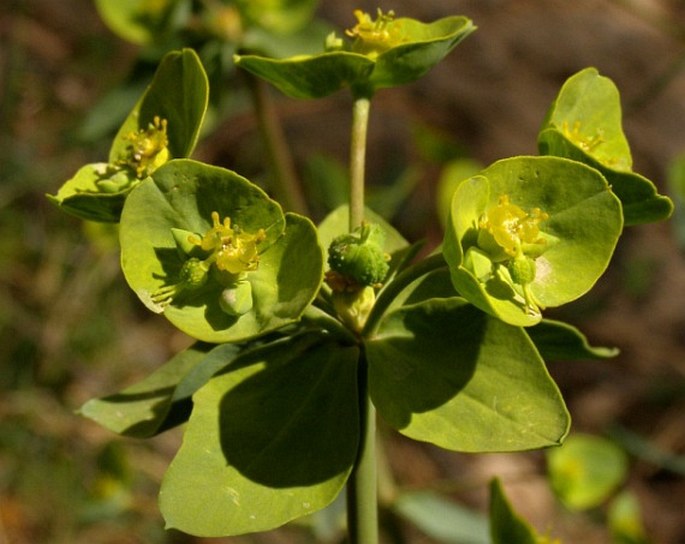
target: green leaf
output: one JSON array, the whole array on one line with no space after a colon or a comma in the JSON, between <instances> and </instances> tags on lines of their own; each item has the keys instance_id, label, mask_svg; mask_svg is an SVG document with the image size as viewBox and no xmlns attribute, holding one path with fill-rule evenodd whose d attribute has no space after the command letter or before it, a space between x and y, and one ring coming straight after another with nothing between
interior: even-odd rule
<instances>
[{"instance_id":1,"label":"green leaf","mask_svg":"<svg viewBox=\"0 0 685 544\"><path fill-rule=\"evenodd\" d=\"M582 510L598 506L603 503L616 488L623 482L627 475L628 463L626 454L611 441L596 436L577 434L568 438L562 447L548 450L547 460L551 486L557 496L566 507L573 510Z\"/></svg>"},{"instance_id":2,"label":"green leaf","mask_svg":"<svg viewBox=\"0 0 685 544\"><path fill-rule=\"evenodd\" d=\"M323 278L323 254L317 240L315 228L308 219L294 214L283 215L280 206L255 185L231 171L186 159L172 160L156 171L153 179L145 180L130 195L123 210L121 225L122 267L128 283L150 310L163 313L178 328L197 339L209 342L232 342L244 340L295 322L315 296ZM245 233L253 234L264 228L265 239L258 245L259 261L257 270L246 272L246 279L251 284L253 303L251 311L240 316L230 315L221 309L220 298L226 286L212 268L207 282L201 287L183 292L165 305L153 299L156 292L178 282L181 269L188 256L179 251L172 229L180 229L203 236L212 226L210 216L215 210L222 219L227 217Z\"/></svg>"},{"instance_id":3,"label":"green leaf","mask_svg":"<svg viewBox=\"0 0 685 544\"><path fill-rule=\"evenodd\" d=\"M236 2L247 27L254 25L268 30L274 33L291 33L300 29L309 23L319 0L239 0Z\"/></svg>"},{"instance_id":4,"label":"green leaf","mask_svg":"<svg viewBox=\"0 0 685 544\"><path fill-rule=\"evenodd\" d=\"M378 55L376 62L376 66L371 74L369 83L374 90L381 88L393 87L412 82L420 78L434 66L438 63L467 36L474 31L475 27L470 19L462 16L449 16L430 23L425 23L409 18L402 18L394 20L390 25L399 28L403 36L402 43Z\"/></svg>"},{"instance_id":5,"label":"green leaf","mask_svg":"<svg viewBox=\"0 0 685 544\"><path fill-rule=\"evenodd\" d=\"M60 188L56 195L47 195L49 199L69 213L83 219L104 222L118 222L125 200L132 189L162 162L175 157L186 157L190 155L196 144L207 107L209 93L207 77L198 57L191 49L167 53L159 65L152 82L119 129L110 150L108 163L97 163L84 166ZM167 147L155 152L151 157L131 162L131 135L140 133L155 124L155 117L166 122Z\"/></svg>"},{"instance_id":6,"label":"green leaf","mask_svg":"<svg viewBox=\"0 0 685 544\"><path fill-rule=\"evenodd\" d=\"M628 143L622 128L622 118L619 91L610 79L600 75L595 68L586 68L567 80L547 114L538 138L538 143L541 154L564 157L588 164L602 173L623 205L626 226L666 219L672 213L673 203L666 197L658 194L655 185L649 180L632 171L632 160Z\"/></svg>"},{"instance_id":7,"label":"green leaf","mask_svg":"<svg viewBox=\"0 0 685 544\"><path fill-rule=\"evenodd\" d=\"M160 507L169 527L200 536L226 536L272 529L294 519L321 509L333 501L344 485L355 461L359 437L359 421L357 391L357 349L340 347L312 334L279 342L241 356L221 374L214 377L193 397L194 407L181 448L165 475L160 496Z\"/></svg>"},{"instance_id":8,"label":"green leaf","mask_svg":"<svg viewBox=\"0 0 685 544\"><path fill-rule=\"evenodd\" d=\"M112 431L125 436L144 438L153 436L185 420L190 411L190 396L194 391L188 389L182 393L176 388L186 375L207 356L211 346L198 343L191 347L177 354L164 365L143 380L113 395L90 400L81 407L80 413Z\"/></svg>"},{"instance_id":9,"label":"green leaf","mask_svg":"<svg viewBox=\"0 0 685 544\"><path fill-rule=\"evenodd\" d=\"M158 27L174 0L164 0L152 2L148 0L119 0L115 2L108 0L95 0L95 5L101 18L112 31L122 38L137 45L146 45L153 42Z\"/></svg>"},{"instance_id":10,"label":"green leaf","mask_svg":"<svg viewBox=\"0 0 685 544\"><path fill-rule=\"evenodd\" d=\"M484 168L480 163L472 159L466 158L455 159L445 164L439 178L436 197L436 204L438 217L444 228L447 225L452 198L456 189L461 182L477 174Z\"/></svg>"},{"instance_id":11,"label":"green leaf","mask_svg":"<svg viewBox=\"0 0 685 544\"><path fill-rule=\"evenodd\" d=\"M120 128L110 149L109 162L115 163L126 155L130 142L129 135L145 129L158 117L167 121L168 148L171 158L184 158L190 156L197 142L208 104L209 90L207 76L199 58L193 50L187 48L180 51L173 51L164 56L158 67L151 83Z\"/></svg>"},{"instance_id":12,"label":"green leaf","mask_svg":"<svg viewBox=\"0 0 685 544\"><path fill-rule=\"evenodd\" d=\"M46 195L48 199L68 213L82 219L100 222L115 223L119 221L125 199L135 184L139 182L135 177L123 172L114 172L108 163L94 163L85 165L79 169L73 177L62 185L56 195ZM122 180L119 184L108 181L113 178Z\"/></svg>"},{"instance_id":13,"label":"green leaf","mask_svg":"<svg viewBox=\"0 0 685 544\"><path fill-rule=\"evenodd\" d=\"M490 531L493 544L537 544L540 542L533 528L522 518L514 511L505 494L499 479L495 478L490 482Z\"/></svg>"},{"instance_id":14,"label":"green leaf","mask_svg":"<svg viewBox=\"0 0 685 544\"><path fill-rule=\"evenodd\" d=\"M321 44L325 42L326 38L332 31L331 25L326 21L315 19L308 22L305 27L293 32L283 33L277 33L264 28L256 27L245 29L240 45L242 51L274 58L287 58L295 55L310 54L317 54L321 49ZM234 68L234 58L235 50L228 59Z\"/></svg>"},{"instance_id":15,"label":"green leaf","mask_svg":"<svg viewBox=\"0 0 685 544\"><path fill-rule=\"evenodd\" d=\"M392 505L392 509L398 514L411 522L422 532L437 542L447 544L490 544L487 521L482 515L452 502L432 491L415 491L402 493Z\"/></svg>"},{"instance_id":16,"label":"green leaf","mask_svg":"<svg viewBox=\"0 0 685 544\"><path fill-rule=\"evenodd\" d=\"M488 247L481 247L482 220L486 213L498 205L503 197L530 215L537 208L548 216L538 224L542 242L538 247L542 255L535 257L536 275L528 287L538 307L556 307L576 299L588 292L607 267L622 230L622 212L620 203L598 171L575 161L553 157L515 157L496 162L479 175L462 182L454 193L443 249L452 273L453 284L459 293L481 309L513 325L530 326L540 322L541 315L537 309L530 307L522 292L522 287L514 282L503 263L500 255L493 255Z\"/></svg>"},{"instance_id":17,"label":"green leaf","mask_svg":"<svg viewBox=\"0 0 685 544\"><path fill-rule=\"evenodd\" d=\"M374 67L374 62L365 56L355 53L338 51L314 55L304 55L292 57L285 59L275 59L251 55L236 56L235 61L238 66L269 82L286 95L294 98L305 99L323 98L349 85L349 81L363 81L367 80Z\"/></svg>"},{"instance_id":18,"label":"green leaf","mask_svg":"<svg viewBox=\"0 0 685 544\"><path fill-rule=\"evenodd\" d=\"M433 299L392 312L381 322L377 335L366 343L369 366L369 390L379 413L390 425L409 437L431 443L447 449L469 452L512 451L539 448L560 443L568 429L569 417L560 394L533 345L523 331L488 316L459 298Z\"/></svg>"},{"instance_id":19,"label":"green leaf","mask_svg":"<svg viewBox=\"0 0 685 544\"><path fill-rule=\"evenodd\" d=\"M640 507L637 496L629 491L624 491L617 496L611 503L608 512L608 524L615 544L648 544L649 540L646 535L642 519Z\"/></svg>"},{"instance_id":20,"label":"green leaf","mask_svg":"<svg viewBox=\"0 0 685 544\"><path fill-rule=\"evenodd\" d=\"M388 310L397 309L405 305L411 305L420 303L432 299L439 298L446 299L458 296L452 284L449 271L446 267L444 268L432 271L420 277L412 282L398 294L394 298Z\"/></svg>"},{"instance_id":21,"label":"green leaf","mask_svg":"<svg viewBox=\"0 0 685 544\"><path fill-rule=\"evenodd\" d=\"M396 44L379 54L372 52L356 52L354 44L347 47L352 49L329 51L314 55L301 55L283 59L274 59L252 55L236 56L236 64L271 83L286 95L296 98L321 98L349 86L357 95L371 95L376 89L396 86L414 81L423 75L443 58L465 37L475 29L470 19L455 16L444 18L428 24L406 18L394 20L389 23L396 35Z\"/></svg>"},{"instance_id":22,"label":"green leaf","mask_svg":"<svg viewBox=\"0 0 685 544\"><path fill-rule=\"evenodd\" d=\"M604 359L615 357L620 351L616 348L591 346L584 334L570 324L550 319L543 319L540 323L532 327L527 328L526 331L540 353L544 360Z\"/></svg>"}]
</instances>

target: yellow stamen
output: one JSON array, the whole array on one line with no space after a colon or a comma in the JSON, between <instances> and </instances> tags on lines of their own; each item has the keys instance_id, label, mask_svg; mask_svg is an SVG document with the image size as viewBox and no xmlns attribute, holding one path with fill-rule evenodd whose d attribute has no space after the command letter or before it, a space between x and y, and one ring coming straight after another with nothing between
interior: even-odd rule
<instances>
[{"instance_id":1,"label":"yellow stamen","mask_svg":"<svg viewBox=\"0 0 685 544\"><path fill-rule=\"evenodd\" d=\"M126 152L126 156L119 162L128 166L134 170L138 178L142 178L150 174L157 168L167 161L169 157L167 130L167 120L155 115L152 123L145 129L130 133L124 138L131 142L127 147Z\"/></svg>"}]
</instances>

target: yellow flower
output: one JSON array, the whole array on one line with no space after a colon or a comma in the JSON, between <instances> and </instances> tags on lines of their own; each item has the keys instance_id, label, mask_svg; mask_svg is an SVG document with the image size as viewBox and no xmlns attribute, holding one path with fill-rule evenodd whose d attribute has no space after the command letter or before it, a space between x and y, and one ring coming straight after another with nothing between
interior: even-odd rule
<instances>
[{"instance_id":1,"label":"yellow flower","mask_svg":"<svg viewBox=\"0 0 685 544\"><path fill-rule=\"evenodd\" d=\"M255 234L242 233L236 225L232 226L229 216L220 221L219 213L214 211L211 215L213 225L204 235L192 234L187 235L187 246L183 244L182 252L192 252L192 246L199 247L205 254L205 258L192 257L184 262L179 274L177 283L164 286L151 295L151 300L161 306L169 305L180 293L200 289L206 282L212 265L221 273L217 279L227 288L222 296L230 297L222 307L230 307L231 297L239 293L242 308L247 307L249 283L245 281L246 273L257 270L259 263L258 245L267 237L263 228ZM231 315L243 314L251 308L251 295L248 309L244 311L232 310ZM234 291L239 285L241 290Z\"/></svg>"},{"instance_id":2,"label":"yellow flower","mask_svg":"<svg viewBox=\"0 0 685 544\"><path fill-rule=\"evenodd\" d=\"M602 130L597 130L594 136L585 136L581 131L581 123L576 120L571 128L568 121L564 121L562 124L562 132L569 140L588 153L592 153L593 150L605 142Z\"/></svg>"},{"instance_id":3,"label":"yellow flower","mask_svg":"<svg viewBox=\"0 0 685 544\"><path fill-rule=\"evenodd\" d=\"M527 309L531 313L537 313L540 305L536 300L529 285L535 280L537 270L535 259L543 253L546 247L546 240L540 236L539 223L549 218L548 214L536 207L528 213L518 206L510 202L508 195L502 195L497 204L488 209L479 222L478 246L488 254L493 263L501 263L505 265L512 281L519 286Z\"/></svg>"},{"instance_id":4,"label":"yellow flower","mask_svg":"<svg viewBox=\"0 0 685 544\"><path fill-rule=\"evenodd\" d=\"M545 244L545 240L540 237L539 223L549 218L548 214L536 207L529 214L518 206L510 203L508 195L502 195L499 199L498 204L488 209L479 222L479 228L488 233L492 238L498 247L502 249L506 255L496 260L519 257L524 253L535 252L532 246L541 246ZM486 251L492 248L487 239L479 236L479 243Z\"/></svg>"},{"instance_id":5,"label":"yellow flower","mask_svg":"<svg viewBox=\"0 0 685 544\"><path fill-rule=\"evenodd\" d=\"M155 116L152 123L145 129L129 133L125 138L131 142L126 149L126 156L118 162L129 167L135 171L136 177L141 179L150 174L169 159L168 141L167 132L167 120L159 117Z\"/></svg>"},{"instance_id":6,"label":"yellow flower","mask_svg":"<svg viewBox=\"0 0 685 544\"><path fill-rule=\"evenodd\" d=\"M384 15L379 8L377 14L377 19L374 21L369 14L357 9L354 14L358 22L353 28L345 31L346 35L355 39L351 50L372 57L376 57L380 54L404 42L400 27L394 22L394 12L390 11Z\"/></svg>"},{"instance_id":7,"label":"yellow flower","mask_svg":"<svg viewBox=\"0 0 685 544\"><path fill-rule=\"evenodd\" d=\"M190 241L206 252L213 253L206 261L214 263L217 269L233 275L238 275L244 272L257 270L259 262L258 246L266 237L264 229L260 229L256 234L243 233L237 226L231 224L231 220L227 217L221 222L218 212L211 212L213 226L201 237L195 236Z\"/></svg>"}]
</instances>

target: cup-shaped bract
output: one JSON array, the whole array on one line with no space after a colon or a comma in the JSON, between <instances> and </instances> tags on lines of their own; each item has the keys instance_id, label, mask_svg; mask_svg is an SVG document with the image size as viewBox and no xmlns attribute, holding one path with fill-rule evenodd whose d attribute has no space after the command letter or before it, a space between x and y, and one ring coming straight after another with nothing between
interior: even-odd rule
<instances>
[{"instance_id":1,"label":"cup-shaped bract","mask_svg":"<svg viewBox=\"0 0 685 544\"><path fill-rule=\"evenodd\" d=\"M632 159L629 145L622 128L622 115L619 91L610 79L602 75L594 68L586 68L572 76L565 82L547 114L538 137L538 145L542 154L569 158L588 164L602 173L622 203L626 225L663 220L671 214L673 205L669 198L659 194L654 184L646 178L632 171Z\"/></svg>"},{"instance_id":2,"label":"cup-shaped bract","mask_svg":"<svg viewBox=\"0 0 685 544\"><path fill-rule=\"evenodd\" d=\"M346 34L353 39L347 43L343 38L329 37L327 50L317 55L301 55L284 59L275 59L251 55L239 56L235 59L238 65L273 84L285 94L297 98L321 98L349 85L356 96L371 96L377 89L401 85L417 80L445 57L458 43L475 29L470 19L462 16L446 17L430 23L424 23L408 18L395 18L390 14L379 14L375 22L366 14L355 12L359 23Z\"/></svg>"},{"instance_id":3,"label":"cup-shaped bract","mask_svg":"<svg viewBox=\"0 0 685 544\"><path fill-rule=\"evenodd\" d=\"M323 277L323 252L318 242L315 228L309 220L296 214L284 214L279 204L272 200L258 187L232 171L187 159L171 160L137 186L128 197L122 213L120 234L123 272L130 286L150 310L163 314L179 329L199 340L218 343L248 339L296 321L315 296Z\"/></svg>"},{"instance_id":4,"label":"cup-shaped bract","mask_svg":"<svg viewBox=\"0 0 685 544\"><path fill-rule=\"evenodd\" d=\"M619 201L598 171L578 162L554 157L516 157L496 162L479 174L462 182L453 195L443 250L449 266L453 285L460 294L482 310L513 325L530 326L541 321L541 310L547 307L557 307L580 297L592 287L607 267L623 227L622 209Z\"/></svg>"},{"instance_id":5,"label":"cup-shaped bract","mask_svg":"<svg viewBox=\"0 0 685 544\"><path fill-rule=\"evenodd\" d=\"M151 83L125 120L114 139L109 154L108 162L89 164L82 167L73 178L64 183L56 195L48 197L66 211L83 219L105 222L118 222L125 199L133 187L170 159L189 157L196 145L207 108L209 92L207 77L199 57L191 48L168 53L162 60Z\"/></svg>"}]
</instances>

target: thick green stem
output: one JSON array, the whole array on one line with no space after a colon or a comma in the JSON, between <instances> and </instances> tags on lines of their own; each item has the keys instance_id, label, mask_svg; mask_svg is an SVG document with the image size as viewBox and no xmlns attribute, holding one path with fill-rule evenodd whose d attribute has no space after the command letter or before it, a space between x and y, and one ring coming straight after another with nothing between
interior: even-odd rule
<instances>
[{"instance_id":1,"label":"thick green stem","mask_svg":"<svg viewBox=\"0 0 685 544\"><path fill-rule=\"evenodd\" d=\"M273 176L273 189L275 198L282 204L286 210L306 215L308 209L287 143L283 130L273 103L268 94L268 89L263 81L248 73L246 76L248 81L260 129L268 155L270 159Z\"/></svg>"},{"instance_id":2,"label":"thick green stem","mask_svg":"<svg viewBox=\"0 0 685 544\"><path fill-rule=\"evenodd\" d=\"M360 377L360 401L361 439L358 456L356 463L347 485L347 516L349 539L351 544L378 544L378 512L376 450L376 411L368 395L367 376L367 367L365 359L362 354L359 367Z\"/></svg>"},{"instance_id":3,"label":"thick green stem","mask_svg":"<svg viewBox=\"0 0 685 544\"><path fill-rule=\"evenodd\" d=\"M361 225L364 218L365 163L367 130L370 106L370 99L366 97L356 97L353 106L350 159L350 221L349 225L350 231Z\"/></svg>"}]
</instances>

